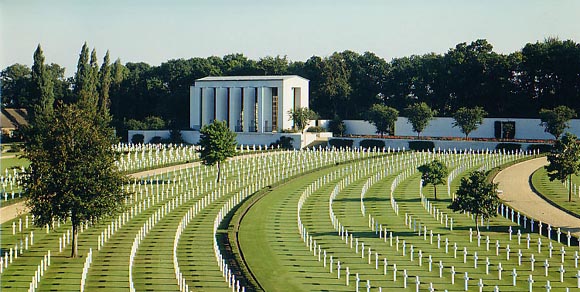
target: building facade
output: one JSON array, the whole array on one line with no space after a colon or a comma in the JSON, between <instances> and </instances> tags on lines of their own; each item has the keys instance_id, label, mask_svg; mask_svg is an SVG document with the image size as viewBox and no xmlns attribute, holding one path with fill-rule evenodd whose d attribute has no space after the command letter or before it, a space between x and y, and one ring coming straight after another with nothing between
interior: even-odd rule
<instances>
[{"instance_id":1,"label":"building facade","mask_svg":"<svg viewBox=\"0 0 580 292\"><path fill-rule=\"evenodd\" d=\"M236 132L255 132L259 133L276 132L293 127L293 123L289 118L288 112L296 108L309 106L309 80L296 75L288 75L284 76L239 76L207 77L196 80L194 86L190 86L190 127L194 130L200 130L204 125L209 124L216 120L226 121L229 128Z\"/></svg>"}]
</instances>

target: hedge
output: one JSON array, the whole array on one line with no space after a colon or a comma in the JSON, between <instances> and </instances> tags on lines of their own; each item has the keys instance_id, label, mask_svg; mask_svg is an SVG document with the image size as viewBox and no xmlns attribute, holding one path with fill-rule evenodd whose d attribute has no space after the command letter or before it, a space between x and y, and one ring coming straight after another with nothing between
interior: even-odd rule
<instances>
[{"instance_id":1,"label":"hedge","mask_svg":"<svg viewBox=\"0 0 580 292\"><path fill-rule=\"evenodd\" d=\"M361 141L360 140L359 146L366 149L371 149L375 148L377 149L381 149L385 147L385 143L383 140L369 139L365 139Z\"/></svg>"},{"instance_id":2,"label":"hedge","mask_svg":"<svg viewBox=\"0 0 580 292\"><path fill-rule=\"evenodd\" d=\"M328 141L328 142L331 147L340 148L352 148L353 144L354 141L351 139L332 139Z\"/></svg>"},{"instance_id":3,"label":"hedge","mask_svg":"<svg viewBox=\"0 0 580 292\"><path fill-rule=\"evenodd\" d=\"M409 141L409 148L410 150L421 151L425 151L429 150L430 151L434 149L435 147L435 145L433 141Z\"/></svg>"}]
</instances>

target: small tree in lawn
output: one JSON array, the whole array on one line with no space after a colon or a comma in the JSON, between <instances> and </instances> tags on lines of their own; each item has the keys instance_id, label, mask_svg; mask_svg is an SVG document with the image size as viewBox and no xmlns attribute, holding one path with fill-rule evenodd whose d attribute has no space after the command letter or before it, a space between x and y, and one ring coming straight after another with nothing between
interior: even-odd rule
<instances>
[{"instance_id":1,"label":"small tree in lawn","mask_svg":"<svg viewBox=\"0 0 580 292\"><path fill-rule=\"evenodd\" d=\"M411 105L405 109L405 113L407 116L409 123L411 123L414 132L417 132L418 138L421 132L425 129L437 113L437 111L432 109L424 102L414 103L416 104Z\"/></svg>"},{"instance_id":2,"label":"small tree in lawn","mask_svg":"<svg viewBox=\"0 0 580 292\"><path fill-rule=\"evenodd\" d=\"M399 112L395 109L381 104L373 104L367 113L366 121L370 122L376 127L377 131L381 136L382 139L384 133L394 133L394 129L395 123L398 117Z\"/></svg>"},{"instance_id":3,"label":"small tree in lawn","mask_svg":"<svg viewBox=\"0 0 580 292\"><path fill-rule=\"evenodd\" d=\"M541 121L541 125L545 127L545 131L553 135L557 139L561 136L565 129L568 128L568 123L570 119L576 117L576 112L572 109L565 106L559 106L551 110L547 109L541 109L539 114Z\"/></svg>"},{"instance_id":4,"label":"small tree in lawn","mask_svg":"<svg viewBox=\"0 0 580 292\"><path fill-rule=\"evenodd\" d=\"M453 115L454 122L452 127L460 127L462 133L464 133L467 140L469 134L473 131L477 129L482 123L487 113L482 107L477 106L473 108L468 108L462 107L456 111Z\"/></svg>"},{"instance_id":5,"label":"small tree in lawn","mask_svg":"<svg viewBox=\"0 0 580 292\"><path fill-rule=\"evenodd\" d=\"M203 126L200 132L201 133L200 142L201 149L200 151L202 163L205 165L217 165L218 170L217 179L219 183L221 171L220 166L222 162L226 161L226 159L236 155L236 148L237 144L236 139L236 134L229 129L225 121L214 120L214 122Z\"/></svg>"},{"instance_id":6,"label":"small tree in lawn","mask_svg":"<svg viewBox=\"0 0 580 292\"><path fill-rule=\"evenodd\" d=\"M436 201L437 199L437 186L446 182L446 178L449 172L447 166L439 161L437 160L432 161L432 162L419 166L417 170L421 172L422 185L427 186L428 184L432 184L434 188L434 195Z\"/></svg>"},{"instance_id":7,"label":"small tree in lawn","mask_svg":"<svg viewBox=\"0 0 580 292\"><path fill-rule=\"evenodd\" d=\"M497 184L487 182L485 173L481 171L474 171L467 177L463 177L462 179L455 198L449 206L449 208L456 212L459 211L465 211L475 215L476 226L479 234L479 217L481 217L485 220L497 216L497 211L500 201L497 195Z\"/></svg>"},{"instance_id":8,"label":"small tree in lawn","mask_svg":"<svg viewBox=\"0 0 580 292\"><path fill-rule=\"evenodd\" d=\"M121 210L127 194L121 189L126 179L115 164L118 154L110 145L117 142L112 128L108 127L108 120L96 112L76 104L58 106L53 113L42 116L41 121L38 114L33 122L25 131L25 146L26 150L24 156L31 162L24 180L24 190L30 212L35 216L34 224L41 227L56 220L71 220L72 232L71 257L78 257L78 233L80 224L86 221L96 222L97 220L112 216Z\"/></svg>"},{"instance_id":9,"label":"small tree in lawn","mask_svg":"<svg viewBox=\"0 0 580 292\"><path fill-rule=\"evenodd\" d=\"M557 140L551 152L547 157L549 164L544 167L547 170L550 181L556 180L556 179L564 183L568 179L569 187L568 185L569 203L572 199L571 192L572 194L571 177L574 174L578 174L580 170L580 146L577 142L577 136L566 132L559 140Z\"/></svg>"},{"instance_id":10,"label":"small tree in lawn","mask_svg":"<svg viewBox=\"0 0 580 292\"><path fill-rule=\"evenodd\" d=\"M310 109L305 107L299 107L301 108L292 109L288 111L290 121L293 121L294 125L294 128L299 131L302 132L307 125L309 121L310 120L316 118L316 113Z\"/></svg>"}]
</instances>

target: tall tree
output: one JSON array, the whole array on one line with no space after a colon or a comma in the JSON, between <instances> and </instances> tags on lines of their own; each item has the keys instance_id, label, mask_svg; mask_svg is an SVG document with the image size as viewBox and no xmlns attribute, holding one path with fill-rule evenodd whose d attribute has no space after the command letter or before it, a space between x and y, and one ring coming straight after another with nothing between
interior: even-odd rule
<instances>
[{"instance_id":1,"label":"tall tree","mask_svg":"<svg viewBox=\"0 0 580 292\"><path fill-rule=\"evenodd\" d=\"M576 113L574 110L562 105L555 108L551 110L547 109L541 109L539 114L541 121L541 125L545 127L545 131L553 135L557 139L561 136L565 129L568 128L568 123L572 118L576 117Z\"/></svg>"},{"instance_id":2,"label":"tall tree","mask_svg":"<svg viewBox=\"0 0 580 292\"><path fill-rule=\"evenodd\" d=\"M485 220L497 216L497 211L500 201L497 194L497 184L487 182L485 173L481 171L474 171L467 177L461 178L461 182L456 194L456 196L449 206L454 212L469 212L475 216L476 227L479 234L479 218L481 217Z\"/></svg>"},{"instance_id":3,"label":"tall tree","mask_svg":"<svg viewBox=\"0 0 580 292\"><path fill-rule=\"evenodd\" d=\"M115 164L118 154L111 148L111 144L115 143L114 132L106 125L101 116L77 104L61 105L50 115L46 116L46 121L41 128L34 124L25 131L25 156L30 162L24 181L24 190L30 212L35 216L34 224L40 227L51 223L55 220L72 220L72 234L71 257L78 257L78 233L80 224L86 221L94 222L116 214L120 210L127 195L123 192L122 185L127 182L125 176L120 172Z\"/></svg>"},{"instance_id":4,"label":"tall tree","mask_svg":"<svg viewBox=\"0 0 580 292\"><path fill-rule=\"evenodd\" d=\"M569 199L570 203L572 199L572 190L571 175L580 173L580 146L575 135L566 132L560 139L558 139L553 147L551 152L547 157L549 164L544 167L547 170L550 181L557 180L563 183L567 180L569 184L568 189Z\"/></svg>"},{"instance_id":5,"label":"tall tree","mask_svg":"<svg viewBox=\"0 0 580 292\"><path fill-rule=\"evenodd\" d=\"M449 172L447 166L441 162L437 160L433 160L432 162L422 165L417 168L419 172L421 172L422 185L426 186L430 184L434 186L434 197L437 201L437 186L446 182L446 178Z\"/></svg>"},{"instance_id":6,"label":"tall tree","mask_svg":"<svg viewBox=\"0 0 580 292\"><path fill-rule=\"evenodd\" d=\"M395 123L398 117L399 112L395 109L381 104L374 104L368 111L365 120L373 124L376 128L378 133L380 134L382 139L384 133L394 134L395 130Z\"/></svg>"},{"instance_id":7,"label":"tall tree","mask_svg":"<svg viewBox=\"0 0 580 292\"><path fill-rule=\"evenodd\" d=\"M327 102L322 104L320 108L324 107L329 111L327 115L331 117L335 115L338 115L342 117L347 117L351 115L351 109L346 105L349 96L352 91L352 88L349 82L351 72L349 69L343 56L337 53L335 53L321 62L321 82L320 93L327 97Z\"/></svg>"},{"instance_id":8,"label":"tall tree","mask_svg":"<svg viewBox=\"0 0 580 292\"><path fill-rule=\"evenodd\" d=\"M488 113L481 107L477 106L473 108L460 107L453 115L454 122L452 127L460 127L462 133L464 133L467 139L470 133L475 130L482 124L485 117Z\"/></svg>"},{"instance_id":9,"label":"tall tree","mask_svg":"<svg viewBox=\"0 0 580 292\"><path fill-rule=\"evenodd\" d=\"M405 113L407 116L409 122L412 125L413 131L417 132L417 136L419 137L421 132L424 130L437 113L437 111L432 109L424 102L414 103L416 104L411 105L405 109Z\"/></svg>"},{"instance_id":10,"label":"tall tree","mask_svg":"<svg viewBox=\"0 0 580 292\"><path fill-rule=\"evenodd\" d=\"M109 93L112 81L111 78L111 69L109 51L107 50L102 64L99 73L100 82L99 83L99 100L98 104L99 112L103 115L108 115L109 113L110 97L109 99L110 93Z\"/></svg>"},{"instance_id":11,"label":"tall tree","mask_svg":"<svg viewBox=\"0 0 580 292\"><path fill-rule=\"evenodd\" d=\"M31 108L29 108L31 121L37 118L37 116L48 115L52 114L54 103L54 93L52 80L50 74L45 67L44 60L45 60L40 43L34 53L34 63L32 67L31 79L32 83L32 91L31 89L32 101Z\"/></svg>"},{"instance_id":12,"label":"tall tree","mask_svg":"<svg viewBox=\"0 0 580 292\"><path fill-rule=\"evenodd\" d=\"M211 124L204 125L200 131L201 136L199 142L200 148L201 160L204 165L217 165L218 172L216 180L219 183L221 176L221 164L229 158L237 154L236 148L237 144L236 139L236 134L229 129L225 121L214 120Z\"/></svg>"},{"instance_id":13,"label":"tall tree","mask_svg":"<svg viewBox=\"0 0 580 292\"><path fill-rule=\"evenodd\" d=\"M74 81L75 79L74 88L74 93L76 96L76 100L78 100L81 93L85 88L88 81L90 75L89 54L89 49L86 41L82 46L77 65L77 70L75 74Z\"/></svg>"}]
</instances>

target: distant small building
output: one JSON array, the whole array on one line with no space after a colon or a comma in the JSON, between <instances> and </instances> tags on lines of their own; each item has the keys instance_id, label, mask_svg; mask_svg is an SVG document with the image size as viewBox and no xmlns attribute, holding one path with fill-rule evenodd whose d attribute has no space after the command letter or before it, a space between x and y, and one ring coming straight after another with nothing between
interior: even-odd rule
<instances>
[{"instance_id":1,"label":"distant small building","mask_svg":"<svg viewBox=\"0 0 580 292\"><path fill-rule=\"evenodd\" d=\"M289 118L288 112L299 107L309 107L309 80L296 75L287 75L283 76L239 76L207 77L196 80L194 86L190 86L190 129L200 130L202 126L212 123L215 119L226 121L229 128L236 132L255 132L259 133L276 132L293 127L293 123Z\"/></svg>"},{"instance_id":2,"label":"distant small building","mask_svg":"<svg viewBox=\"0 0 580 292\"><path fill-rule=\"evenodd\" d=\"M26 109L16 108L2 108L0 114L0 126L2 135L6 135L7 136L12 137L14 132L19 129L23 126L28 124L28 114Z\"/></svg>"}]
</instances>

